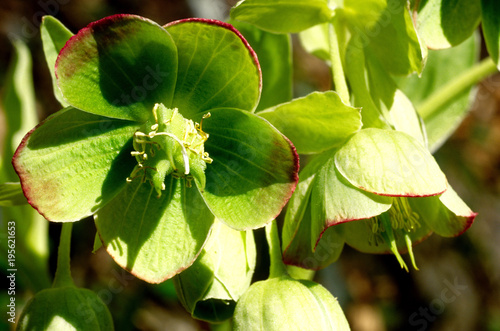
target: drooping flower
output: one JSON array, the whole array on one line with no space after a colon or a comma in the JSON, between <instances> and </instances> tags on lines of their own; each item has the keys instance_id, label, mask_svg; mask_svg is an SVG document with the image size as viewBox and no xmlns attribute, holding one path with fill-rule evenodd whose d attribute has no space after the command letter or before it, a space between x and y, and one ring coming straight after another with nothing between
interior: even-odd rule
<instances>
[{"instance_id":1,"label":"drooping flower","mask_svg":"<svg viewBox=\"0 0 500 331\"><path fill-rule=\"evenodd\" d=\"M307 268L316 269L324 267L338 258L345 243L361 251L369 253L394 253L403 268L408 269L399 252L408 252L413 266L417 268L412 251L412 245L423 240L433 232L445 237L458 236L471 226L476 214L469 209L448 184L446 178L430 153L418 140L400 131L370 128L357 132L342 146L323 153L309 163L301 173L301 180L286 215L283 233L285 262Z\"/></svg>"},{"instance_id":2,"label":"drooping flower","mask_svg":"<svg viewBox=\"0 0 500 331\"><path fill-rule=\"evenodd\" d=\"M267 122L253 113L260 97L261 79L257 58L247 42L231 25L214 20L192 19L177 21L163 27L147 19L132 15L114 15L92 23L69 39L58 55L55 70L58 85L67 107L51 116L26 136L14 155L13 164L21 180L23 190L30 204L50 221L71 222L93 215L100 238L115 261L138 277L151 282L160 282L187 268L196 258L206 241L215 218L235 229L241 230L261 227L273 219L281 210L290 197L297 183L298 156L289 140Z\"/></svg>"}]
</instances>

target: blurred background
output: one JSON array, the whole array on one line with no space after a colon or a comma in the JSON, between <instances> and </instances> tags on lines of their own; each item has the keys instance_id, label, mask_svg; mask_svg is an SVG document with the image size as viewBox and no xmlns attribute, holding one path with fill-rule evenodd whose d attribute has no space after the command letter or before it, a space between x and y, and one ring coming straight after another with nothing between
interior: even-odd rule
<instances>
[{"instance_id":1,"label":"blurred background","mask_svg":"<svg viewBox=\"0 0 500 331\"><path fill-rule=\"evenodd\" d=\"M500 74L486 79L478 85L469 115L455 133L434 155L455 190L478 216L472 227L462 236L450 239L433 236L413 248L420 271L412 270L408 273L401 269L393 256L363 254L346 247L338 262L317 273L315 280L327 287L339 299L353 331L418 330L442 331L447 330L500 330L500 137ZM0 92L3 87L13 50L10 40L15 36L22 39L31 51L38 121L58 110L59 106L53 95L50 75L45 62L38 29L42 15L54 15L74 33L93 21L116 13L133 13L149 18L161 24L188 17L201 17L225 20L231 7L236 1L224 0L31 0L2 0L0 4ZM103 249L92 254L95 228L91 218L75 223L73 232L72 255L72 272L77 285L94 290L109 307L114 319L116 330L210 330L211 326L192 319L178 302L171 282L167 281L159 285L151 285L137 279L118 267ZM314 90L324 91L331 87L329 70L324 63L302 50L298 42L294 39L294 97L302 96ZM49 270L53 276L60 224L48 224ZM16 295L19 315L23 304L33 295L29 284L19 279ZM268 260L265 251L259 254L256 280L266 278ZM0 330L9 327L5 313L6 289L0 295L2 305L0 323ZM0 140L6 130L3 112L0 116ZM256 238L260 247L265 245L262 231L257 231ZM5 239L5 220L2 219L2 234ZM2 270L2 281L6 284L6 271ZM2 259L6 259L6 254L2 252Z\"/></svg>"}]
</instances>

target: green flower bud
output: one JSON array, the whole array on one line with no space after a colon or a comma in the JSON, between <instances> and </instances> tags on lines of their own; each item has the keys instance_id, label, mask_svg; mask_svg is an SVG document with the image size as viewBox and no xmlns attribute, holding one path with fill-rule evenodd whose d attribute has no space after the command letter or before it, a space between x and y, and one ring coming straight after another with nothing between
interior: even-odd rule
<instances>
[{"instance_id":1,"label":"green flower bud","mask_svg":"<svg viewBox=\"0 0 500 331\"><path fill-rule=\"evenodd\" d=\"M247 292L241 297L236 306L234 318L235 330L350 330L348 323L338 302L323 286L314 282L305 280L296 280L288 276L277 277L254 283Z\"/></svg>"},{"instance_id":2,"label":"green flower bud","mask_svg":"<svg viewBox=\"0 0 500 331\"><path fill-rule=\"evenodd\" d=\"M287 272L282 260L276 224L274 222L266 227L266 235L269 246L271 263L269 279L254 283L237 303L234 316L234 330L287 330L331 330L340 331L351 330L338 302L329 291L319 284L308 280L297 280L290 277Z\"/></svg>"},{"instance_id":3,"label":"green flower bud","mask_svg":"<svg viewBox=\"0 0 500 331\"><path fill-rule=\"evenodd\" d=\"M22 331L27 330L33 330L40 331L47 330L70 331L100 331L98 330L108 331L114 329L111 315L107 307L97 295L90 290L69 286L43 290L36 294L27 304L20 317L16 330Z\"/></svg>"}]
</instances>

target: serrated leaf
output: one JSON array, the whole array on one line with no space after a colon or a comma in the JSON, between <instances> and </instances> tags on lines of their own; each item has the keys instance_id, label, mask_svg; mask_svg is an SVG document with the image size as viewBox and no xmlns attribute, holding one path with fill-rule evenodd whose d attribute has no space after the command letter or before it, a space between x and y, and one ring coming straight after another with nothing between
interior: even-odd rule
<instances>
[{"instance_id":1,"label":"serrated leaf","mask_svg":"<svg viewBox=\"0 0 500 331\"><path fill-rule=\"evenodd\" d=\"M51 16L44 16L40 26L41 36L45 57L51 77L52 77L53 87L54 94L56 98L63 107L69 106L69 104L63 97L61 91L57 85L55 70L55 64L59 53L66 43L74 34L55 18Z\"/></svg>"},{"instance_id":2,"label":"serrated leaf","mask_svg":"<svg viewBox=\"0 0 500 331\"><path fill-rule=\"evenodd\" d=\"M155 104L160 103L171 108L177 73L177 54L176 47L170 36L161 26L147 19L132 15L114 15L89 24L70 39L60 53L56 62L56 71L57 81L64 97L70 105L91 113L115 118L142 122L148 119Z\"/></svg>"},{"instance_id":3,"label":"serrated leaf","mask_svg":"<svg viewBox=\"0 0 500 331\"><path fill-rule=\"evenodd\" d=\"M56 113L40 124L37 129L27 134L14 156L13 164L21 180L24 193L30 204L49 220L56 221L75 221L92 214L101 206L107 203L126 183L125 179L129 176L136 162L135 158L131 156L131 137L138 127L134 122L102 117L70 107Z\"/></svg>"},{"instance_id":4,"label":"serrated leaf","mask_svg":"<svg viewBox=\"0 0 500 331\"><path fill-rule=\"evenodd\" d=\"M500 69L500 3L496 0L481 0L482 18L482 27L487 49L489 54L496 63L498 68Z\"/></svg>"},{"instance_id":5,"label":"serrated leaf","mask_svg":"<svg viewBox=\"0 0 500 331\"><path fill-rule=\"evenodd\" d=\"M335 164L340 173L353 185L363 190L381 195L394 196L408 196L412 197L437 195L445 191L447 187L447 179L432 156L422 143L408 135L399 131L375 129L364 129L355 134L345 145L341 147L335 156Z\"/></svg>"},{"instance_id":6,"label":"serrated leaf","mask_svg":"<svg viewBox=\"0 0 500 331\"><path fill-rule=\"evenodd\" d=\"M292 144L278 131L263 119L250 113L234 109L219 108L211 111L212 116L203 123L203 130L208 133L209 137L205 144L205 149L213 160L206 170L206 187L202 194L210 209L220 221L237 230L244 230L263 226L275 218L280 212L290 197L297 183L298 157Z\"/></svg>"},{"instance_id":7,"label":"serrated leaf","mask_svg":"<svg viewBox=\"0 0 500 331\"><path fill-rule=\"evenodd\" d=\"M199 19L190 19L173 22L164 27L172 37L177 48L179 61L178 68L178 78L176 84L174 99L172 103L185 117L198 119L202 114L213 108L223 107L236 108L253 111L258 104L261 86L260 68L255 54L241 36L231 25L222 22Z\"/></svg>"},{"instance_id":8,"label":"serrated leaf","mask_svg":"<svg viewBox=\"0 0 500 331\"><path fill-rule=\"evenodd\" d=\"M328 91L330 92L314 92L305 97L296 99L261 112L258 114L266 119L293 142L299 154L308 154L321 152L339 145L344 141L352 134L360 129L362 124L360 110L344 104L336 92Z\"/></svg>"},{"instance_id":9,"label":"serrated leaf","mask_svg":"<svg viewBox=\"0 0 500 331\"><path fill-rule=\"evenodd\" d=\"M276 34L264 31L250 24L236 21L230 21L231 24L240 31L257 54L262 72L262 92L259 104L256 110L258 111L281 103L290 101L292 97L292 56L290 35L286 34Z\"/></svg>"},{"instance_id":10,"label":"serrated leaf","mask_svg":"<svg viewBox=\"0 0 500 331\"><path fill-rule=\"evenodd\" d=\"M105 247L116 263L139 278L151 283L159 283L175 275L190 266L201 251L214 221L214 217L207 208L196 187L186 187L186 180L178 179L168 176L165 181L166 188L159 199L152 185L137 180L127 184L125 189L97 213L95 217L95 224Z\"/></svg>"},{"instance_id":11,"label":"serrated leaf","mask_svg":"<svg viewBox=\"0 0 500 331\"><path fill-rule=\"evenodd\" d=\"M333 14L328 5L328 0L277 0L273 1L261 0L245 0L237 3L231 10L230 14L232 19L247 22L267 31L279 33L292 33L299 32L315 25L326 22L331 18Z\"/></svg>"},{"instance_id":12,"label":"serrated leaf","mask_svg":"<svg viewBox=\"0 0 500 331\"><path fill-rule=\"evenodd\" d=\"M471 36L479 24L481 17L481 5L479 1L461 0L426 0L421 2L420 0L416 24L420 36L430 49L440 49L447 48L458 45Z\"/></svg>"}]
</instances>

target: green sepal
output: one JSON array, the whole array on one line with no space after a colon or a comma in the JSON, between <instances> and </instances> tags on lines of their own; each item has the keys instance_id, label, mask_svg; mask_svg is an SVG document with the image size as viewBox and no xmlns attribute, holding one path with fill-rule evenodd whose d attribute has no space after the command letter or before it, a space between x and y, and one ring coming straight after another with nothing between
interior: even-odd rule
<instances>
[{"instance_id":1,"label":"green sepal","mask_svg":"<svg viewBox=\"0 0 500 331\"><path fill-rule=\"evenodd\" d=\"M71 105L63 98L61 91L57 85L55 70L56 59L57 59L59 53L66 43L74 34L68 29L58 20L52 16L43 16L40 30L44 53L48 68L52 79L54 95L59 102L64 107Z\"/></svg>"},{"instance_id":2,"label":"green sepal","mask_svg":"<svg viewBox=\"0 0 500 331\"><path fill-rule=\"evenodd\" d=\"M305 97L292 100L263 111L258 114L266 119L293 142L299 154L305 154L318 153L337 146L346 140L352 134L359 130L362 126L360 109L354 108L344 104L337 93L332 91L326 92L314 92Z\"/></svg>"},{"instance_id":3,"label":"green sepal","mask_svg":"<svg viewBox=\"0 0 500 331\"><path fill-rule=\"evenodd\" d=\"M339 149L335 156L335 163L339 173L357 188L380 195L417 197L437 195L445 191L447 187L447 182L446 178L433 157L422 143L402 132L391 130L385 130L372 128L362 130L353 135L349 141Z\"/></svg>"},{"instance_id":4,"label":"green sepal","mask_svg":"<svg viewBox=\"0 0 500 331\"><path fill-rule=\"evenodd\" d=\"M13 165L21 180L24 193L30 204L49 220L58 222L75 221L90 215L111 200L126 183L126 179L134 167L135 160L131 155L131 137L138 127L134 122L103 117L68 107L49 117L34 130L27 134L14 155Z\"/></svg>"},{"instance_id":5,"label":"green sepal","mask_svg":"<svg viewBox=\"0 0 500 331\"><path fill-rule=\"evenodd\" d=\"M159 198L152 185L137 180L127 184L121 192L95 215L95 223L101 239L108 252L119 265L139 278L151 283L159 283L175 275L190 266L201 252L213 223L214 218L206 206L196 187L187 187L185 179L177 179L172 176L167 176L165 182L165 189Z\"/></svg>"},{"instance_id":6,"label":"green sepal","mask_svg":"<svg viewBox=\"0 0 500 331\"><path fill-rule=\"evenodd\" d=\"M443 237L455 237L465 232L472 224L477 214L472 211L462 200L452 188L450 186L442 195L438 196L428 197L410 200L411 205L419 214L423 215L422 220L433 232Z\"/></svg>"},{"instance_id":7,"label":"green sepal","mask_svg":"<svg viewBox=\"0 0 500 331\"><path fill-rule=\"evenodd\" d=\"M253 111L259 102L261 87L261 76L259 64L254 52L238 31L229 24L217 21L198 19L188 19L170 23L164 27L172 37L176 46L179 60L178 67L178 74L172 107L176 107L183 116L199 122L202 115L213 108L227 107Z\"/></svg>"},{"instance_id":8,"label":"green sepal","mask_svg":"<svg viewBox=\"0 0 500 331\"><path fill-rule=\"evenodd\" d=\"M298 155L289 140L265 120L251 113L235 109L220 108L211 110L211 117L204 122L203 129L210 135L205 144L205 149L213 160L211 164L207 166L205 173L207 182L202 194L209 208L220 221L237 230L243 230L261 227L271 221L279 214L291 195L298 180Z\"/></svg>"},{"instance_id":9,"label":"green sepal","mask_svg":"<svg viewBox=\"0 0 500 331\"><path fill-rule=\"evenodd\" d=\"M161 103L171 108L177 75L177 49L170 35L159 25L142 17L131 15L114 15L89 24L69 40L59 54L56 63L56 73L58 85L64 97L70 105L91 113L114 118L144 122L150 117L151 110L156 103Z\"/></svg>"},{"instance_id":10,"label":"green sepal","mask_svg":"<svg viewBox=\"0 0 500 331\"><path fill-rule=\"evenodd\" d=\"M219 222L215 222L209 238L200 255L193 265L173 279L179 299L183 305L194 318L214 323L223 321L233 316L235 306L237 301L250 285L256 261L256 249L252 231L241 232L234 230Z\"/></svg>"},{"instance_id":11,"label":"green sepal","mask_svg":"<svg viewBox=\"0 0 500 331\"><path fill-rule=\"evenodd\" d=\"M287 34L276 34L264 31L251 24L230 20L231 24L240 31L258 56L258 58L262 73L262 91L260 100L256 110L259 111L281 103L287 102L292 99L293 75L291 37Z\"/></svg>"},{"instance_id":12,"label":"green sepal","mask_svg":"<svg viewBox=\"0 0 500 331\"><path fill-rule=\"evenodd\" d=\"M263 30L276 33L296 33L315 25L329 21L333 15L333 11L329 8L327 0L277 0L273 1L263 0L245 0L237 3L231 10L230 14L231 18L237 20L249 23L255 25Z\"/></svg>"},{"instance_id":13,"label":"green sepal","mask_svg":"<svg viewBox=\"0 0 500 331\"><path fill-rule=\"evenodd\" d=\"M344 179L337 170L335 166L335 151L328 151L318 156L309 163L300 174L300 181L297 189L290 201L285 218L282 235L283 239L283 258L286 263L310 269L319 269L325 267L336 260L342 250L344 241L342 233L338 231L337 224L373 217L387 211L391 206L392 198L379 196L357 189Z\"/></svg>"}]
</instances>

